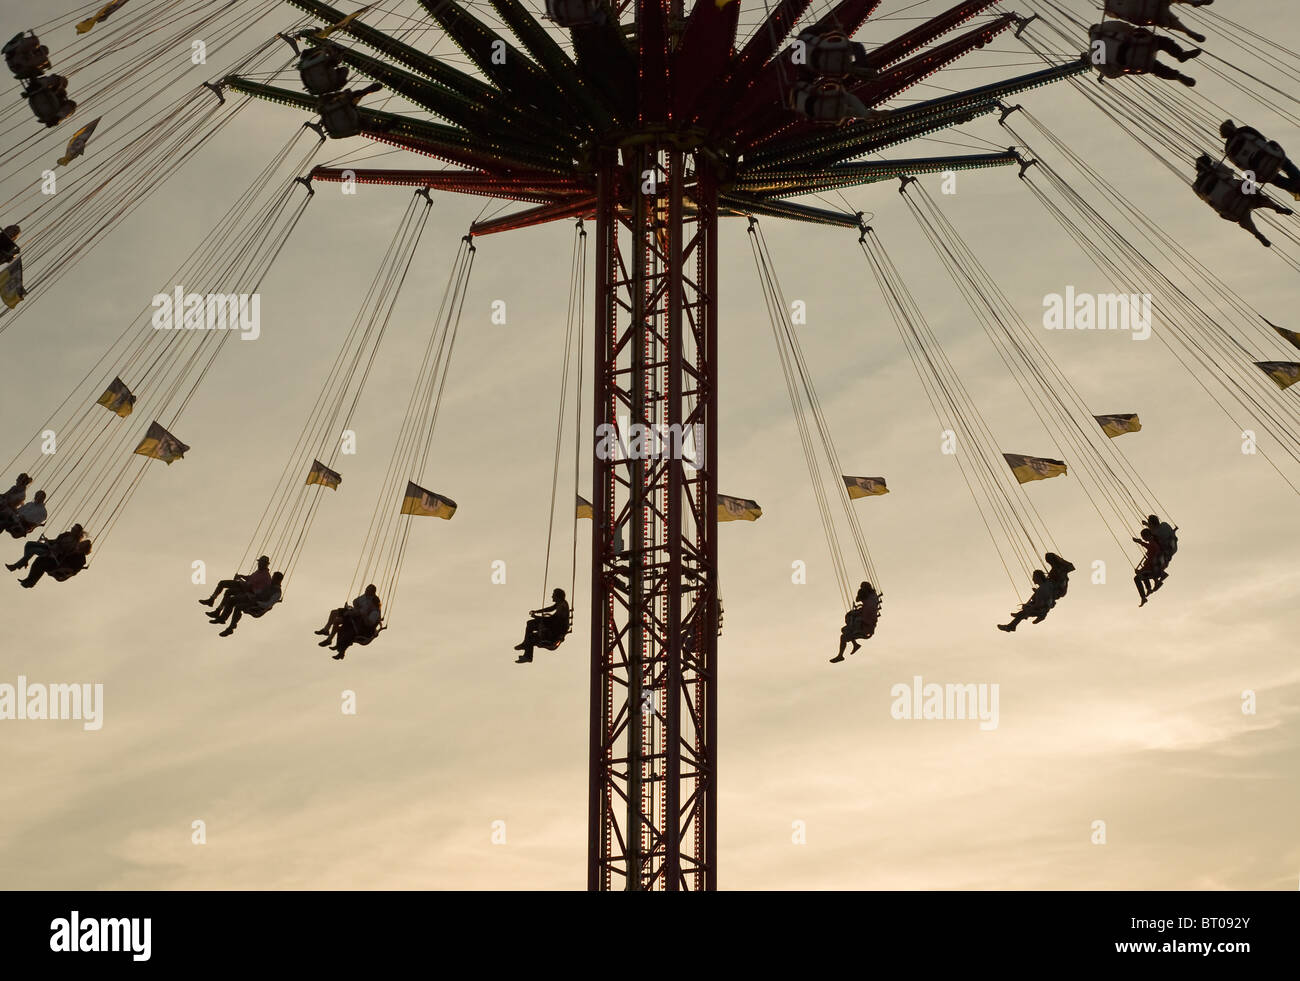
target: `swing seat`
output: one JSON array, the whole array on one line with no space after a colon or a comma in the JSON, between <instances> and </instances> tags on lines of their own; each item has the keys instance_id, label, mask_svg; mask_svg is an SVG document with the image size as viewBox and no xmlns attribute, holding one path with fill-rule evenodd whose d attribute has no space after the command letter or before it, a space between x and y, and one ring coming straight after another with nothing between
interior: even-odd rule
<instances>
[{"instance_id":1,"label":"swing seat","mask_svg":"<svg viewBox=\"0 0 1300 981\"><path fill-rule=\"evenodd\" d=\"M356 136L361 132L361 116L353 101L351 94L346 92L333 92L321 98L319 105L320 116L325 129L331 138L340 139Z\"/></svg>"},{"instance_id":2,"label":"swing seat","mask_svg":"<svg viewBox=\"0 0 1300 981\"><path fill-rule=\"evenodd\" d=\"M7 66L16 78L24 81L37 77L51 67L48 57L48 48L40 43L36 36L19 34L4 45L3 52Z\"/></svg>"},{"instance_id":3,"label":"swing seat","mask_svg":"<svg viewBox=\"0 0 1300 981\"><path fill-rule=\"evenodd\" d=\"M573 613L571 609L570 612L567 627L563 635L553 639L545 641L539 641L533 646L552 651L558 650L558 648L572 631L573 625Z\"/></svg>"},{"instance_id":4,"label":"swing seat","mask_svg":"<svg viewBox=\"0 0 1300 981\"><path fill-rule=\"evenodd\" d=\"M1262 144L1258 144L1254 154L1254 179L1256 183L1262 184L1271 182L1280 173L1287 158L1284 150L1276 142L1270 141Z\"/></svg>"},{"instance_id":5,"label":"swing seat","mask_svg":"<svg viewBox=\"0 0 1300 981\"><path fill-rule=\"evenodd\" d=\"M325 48L321 48L304 54L299 61L297 67L305 89L312 95L321 96L343 89L347 85L348 73L346 67L341 66L338 52Z\"/></svg>"},{"instance_id":6,"label":"swing seat","mask_svg":"<svg viewBox=\"0 0 1300 981\"><path fill-rule=\"evenodd\" d=\"M805 43L808 54L808 66L816 77L843 77L849 75L853 69L865 56L865 47L860 43L854 42L842 33L834 32L819 36L809 31L800 35L800 40Z\"/></svg>"},{"instance_id":7,"label":"swing seat","mask_svg":"<svg viewBox=\"0 0 1300 981\"><path fill-rule=\"evenodd\" d=\"M1134 24L1144 26L1154 26L1159 24L1162 4L1160 0L1106 0L1103 13Z\"/></svg>"},{"instance_id":8,"label":"swing seat","mask_svg":"<svg viewBox=\"0 0 1300 981\"><path fill-rule=\"evenodd\" d=\"M57 126L62 120L73 114L76 108L76 103L66 98L66 80L61 76L51 75L42 77L40 85L34 86L24 94L35 116L47 127Z\"/></svg>"},{"instance_id":9,"label":"swing seat","mask_svg":"<svg viewBox=\"0 0 1300 981\"><path fill-rule=\"evenodd\" d=\"M547 17L561 27L570 28L604 25L608 18L604 6L597 0L546 0Z\"/></svg>"},{"instance_id":10,"label":"swing seat","mask_svg":"<svg viewBox=\"0 0 1300 981\"><path fill-rule=\"evenodd\" d=\"M877 593L877 601L869 608L855 606L848 611L845 616L845 624L842 632L846 640L866 640L872 637L877 626L882 606L882 595Z\"/></svg>"},{"instance_id":11,"label":"swing seat","mask_svg":"<svg viewBox=\"0 0 1300 981\"><path fill-rule=\"evenodd\" d=\"M353 645L367 646L377 638L379 632L385 629L385 625L381 622L374 633L363 635L357 634L353 641Z\"/></svg>"},{"instance_id":12,"label":"swing seat","mask_svg":"<svg viewBox=\"0 0 1300 981\"><path fill-rule=\"evenodd\" d=\"M244 611L244 616L255 618L260 618L281 602L281 600L276 600L276 602L268 606L261 606L248 609Z\"/></svg>"}]
</instances>

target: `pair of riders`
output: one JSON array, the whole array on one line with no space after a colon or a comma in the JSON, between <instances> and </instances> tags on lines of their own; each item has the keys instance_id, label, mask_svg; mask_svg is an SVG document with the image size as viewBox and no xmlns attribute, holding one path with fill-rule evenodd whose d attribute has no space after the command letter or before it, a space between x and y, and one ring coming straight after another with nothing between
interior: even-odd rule
<instances>
[{"instance_id":1,"label":"pair of riders","mask_svg":"<svg viewBox=\"0 0 1300 981\"><path fill-rule=\"evenodd\" d=\"M364 646L371 642L383 628L382 617L382 603L377 594L377 587L370 583L361 595L343 607L332 610L324 627L315 632L325 638L319 645L336 651L332 659L342 660L348 648L356 642Z\"/></svg>"},{"instance_id":2,"label":"pair of riders","mask_svg":"<svg viewBox=\"0 0 1300 981\"><path fill-rule=\"evenodd\" d=\"M72 528L53 539L41 538L26 543L22 557L16 562L5 566L11 572L30 568L28 576L19 582L24 588L32 588L43 576L48 575L57 582L65 581L85 569L92 546L80 524L74 524Z\"/></svg>"},{"instance_id":3,"label":"pair of riders","mask_svg":"<svg viewBox=\"0 0 1300 981\"><path fill-rule=\"evenodd\" d=\"M1192 189L1224 219L1239 225L1253 235L1267 248L1272 245L1254 223L1253 211L1264 207L1286 216L1292 214L1292 209L1282 206L1263 193L1263 185L1272 184L1300 201L1300 167L1291 161L1282 147L1253 127L1236 125L1232 120L1225 120L1220 127L1220 134L1224 140L1224 157L1243 171L1245 178L1240 180L1231 167L1221 161L1216 163L1208 154L1202 154L1196 161L1197 176Z\"/></svg>"},{"instance_id":4,"label":"pair of riders","mask_svg":"<svg viewBox=\"0 0 1300 981\"><path fill-rule=\"evenodd\" d=\"M1151 30L1118 20L1108 20L1091 26L1089 31L1090 51L1086 57L1104 78L1118 79L1128 75L1152 74L1163 79L1177 81L1188 87L1196 86L1195 80L1158 61L1157 56L1164 52L1182 64L1201 55L1200 48L1184 49L1169 37L1156 34Z\"/></svg>"},{"instance_id":5,"label":"pair of riders","mask_svg":"<svg viewBox=\"0 0 1300 981\"><path fill-rule=\"evenodd\" d=\"M244 614L258 619L282 600L283 572L270 573L270 558L264 555L258 558L256 570L248 575L237 574L233 579L219 581L209 598L199 600L199 604L211 607L215 605L216 609L207 615L213 624L229 624L218 636L225 637L232 635ZM225 593L218 606L216 598Z\"/></svg>"},{"instance_id":6,"label":"pair of riders","mask_svg":"<svg viewBox=\"0 0 1300 981\"><path fill-rule=\"evenodd\" d=\"M853 607L846 613L841 634L840 647L836 657L831 659L830 664L845 661L845 648L852 642L852 649L847 653L855 654L860 647L860 642L871 638L878 623L883 595L878 592L870 582L865 581L860 584Z\"/></svg>"},{"instance_id":7,"label":"pair of riders","mask_svg":"<svg viewBox=\"0 0 1300 981\"><path fill-rule=\"evenodd\" d=\"M1146 553L1142 563L1135 570L1134 582L1140 597L1139 607L1145 605L1150 595L1161 587L1168 577L1167 568L1178 548L1177 529L1155 515L1148 515L1139 537L1132 540L1142 546Z\"/></svg>"},{"instance_id":8,"label":"pair of riders","mask_svg":"<svg viewBox=\"0 0 1300 981\"><path fill-rule=\"evenodd\" d=\"M51 67L48 50L35 34L20 32L8 41L0 50L10 71L23 83L23 95L38 120L48 127L53 127L76 111L77 104L67 98L67 79L62 75L44 73Z\"/></svg>"},{"instance_id":9,"label":"pair of riders","mask_svg":"<svg viewBox=\"0 0 1300 981\"><path fill-rule=\"evenodd\" d=\"M8 532L13 538L25 538L33 531L44 524L47 518L47 512L45 504L46 496L44 491L38 491L31 502L26 502L26 493L33 480L27 473L20 473L13 486L0 496L0 531Z\"/></svg>"},{"instance_id":10,"label":"pair of riders","mask_svg":"<svg viewBox=\"0 0 1300 981\"><path fill-rule=\"evenodd\" d=\"M1007 624L999 624L998 629L1007 632L1013 632L1022 620L1031 619L1035 623L1041 622L1056 604L1068 592L1068 576L1075 568L1072 564L1053 552L1047 552L1044 557L1049 571L1035 570L1032 576L1034 589L1029 600L1015 613Z\"/></svg>"}]
</instances>

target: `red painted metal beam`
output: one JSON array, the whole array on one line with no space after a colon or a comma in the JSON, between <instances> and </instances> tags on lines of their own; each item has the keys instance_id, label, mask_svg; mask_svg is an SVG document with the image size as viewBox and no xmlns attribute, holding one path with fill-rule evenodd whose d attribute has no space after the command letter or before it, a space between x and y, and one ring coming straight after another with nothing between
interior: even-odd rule
<instances>
[{"instance_id":1,"label":"red painted metal beam","mask_svg":"<svg viewBox=\"0 0 1300 981\"><path fill-rule=\"evenodd\" d=\"M668 0L637 0L636 25L639 58L638 63L639 92L638 121L643 124L665 122L670 116L671 94L671 80L669 75L668 28Z\"/></svg>"},{"instance_id":2,"label":"red painted metal beam","mask_svg":"<svg viewBox=\"0 0 1300 981\"><path fill-rule=\"evenodd\" d=\"M870 108L876 106L945 67L964 55L989 43L999 34L1009 29L1015 22L1014 15L1006 14L991 23L978 27L937 47L922 53L884 72L877 78L860 83L850 89Z\"/></svg>"},{"instance_id":3,"label":"red painted metal beam","mask_svg":"<svg viewBox=\"0 0 1300 981\"><path fill-rule=\"evenodd\" d=\"M672 62L673 86L673 117L680 119L690 119L697 106L710 97L722 80L733 50L740 8L740 0L729 0L720 6L716 0L696 0Z\"/></svg>"},{"instance_id":4,"label":"red painted metal beam","mask_svg":"<svg viewBox=\"0 0 1300 981\"><path fill-rule=\"evenodd\" d=\"M567 200L521 211L495 219L471 225L470 233L479 236L529 227L567 218L589 218L594 214L596 206L595 195L575 200Z\"/></svg>"},{"instance_id":5,"label":"red painted metal beam","mask_svg":"<svg viewBox=\"0 0 1300 981\"><path fill-rule=\"evenodd\" d=\"M702 126L713 128L718 122L755 82L766 63L775 55L787 35L810 5L811 0L780 0L769 16L757 30L734 60L726 79L706 101L701 102L697 120Z\"/></svg>"},{"instance_id":6,"label":"red painted metal beam","mask_svg":"<svg viewBox=\"0 0 1300 981\"><path fill-rule=\"evenodd\" d=\"M816 34L824 34L833 30L837 30L851 37L855 34L880 4L881 0L842 0L839 4L814 24L811 29Z\"/></svg>"},{"instance_id":7,"label":"red painted metal beam","mask_svg":"<svg viewBox=\"0 0 1300 981\"><path fill-rule=\"evenodd\" d=\"M999 0L964 0L953 8L927 21L897 38L878 47L868 55L868 62L873 68L882 69L898 61L993 6Z\"/></svg>"}]
</instances>

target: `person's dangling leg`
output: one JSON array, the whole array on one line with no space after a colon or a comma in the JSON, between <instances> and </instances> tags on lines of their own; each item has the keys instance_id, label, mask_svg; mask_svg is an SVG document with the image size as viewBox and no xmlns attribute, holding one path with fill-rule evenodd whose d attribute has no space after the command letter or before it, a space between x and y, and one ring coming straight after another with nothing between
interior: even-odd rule
<instances>
[{"instance_id":1,"label":"person's dangling leg","mask_svg":"<svg viewBox=\"0 0 1300 981\"><path fill-rule=\"evenodd\" d=\"M1195 80L1187 76L1183 75L1171 67L1155 61L1150 72L1158 77L1166 80L1177 81L1187 86L1191 87L1195 85Z\"/></svg>"},{"instance_id":2,"label":"person's dangling leg","mask_svg":"<svg viewBox=\"0 0 1300 981\"><path fill-rule=\"evenodd\" d=\"M25 588L31 588L48 572L58 566L49 556L42 556L32 564L30 573L25 579L19 580L19 584Z\"/></svg>"},{"instance_id":3,"label":"person's dangling leg","mask_svg":"<svg viewBox=\"0 0 1300 981\"><path fill-rule=\"evenodd\" d=\"M1020 611L1016 612L1012 617L1008 624L999 624L998 629L1008 632L1013 632L1020 623L1030 615L1023 606Z\"/></svg>"},{"instance_id":4,"label":"person's dangling leg","mask_svg":"<svg viewBox=\"0 0 1300 981\"><path fill-rule=\"evenodd\" d=\"M48 547L45 543L38 541L25 543L24 551L23 555L18 562L11 564L6 564L6 568L10 571L18 571L26 568L34 557L41 554L48 554Z\"/></svg>"},{"instance_id":5,"label":"person's dangling leg","mask_svg":"<svg viewBox=\"0 0 1300 981\"><path fill-rule=\"evenodd\" d=\"M208 598L199 600L202 605L209 606L213 606L218 595L224 591L227 591L237 584L237 580L223 580L218 582L213 592Z\"/></svg>"},{"instance_id":6,"label":"person's dangling leg","mask_svg":"<svg viewBox=\"0 0 1300 981\"><path fill-rule=\"evenodd\" d=\"M235 630L242 616L244 609L242 605L233 605L232 617L230 624L226 629L218 634L222 637L230 636Z\"/></svg>"},{"instance_id":7,"label":"person's dangling leg","mask_svg":"<svg viewBox=\"0 0 1300 981\"><path fill-rule=\"evenodd\" d=\"M516 663L528 663L532 661L534 647L538 640L538 630L541 621L531 620L526 629L524 642L515 649L523 651L521 655L516 659Z\"/></svg>"},{"instance_id":8,"label":"person's dangling leg","mask_svg":"<svg viewBox=\"0 0 1300 981\"><path fill-rule=\"evenodd\" d=\"M1202 43L1207 40L1206 36L1191 30L1171 11L1167 11L1164 16L1161 25L1170 30L1179 31L1186 35L1198 43Z\"/></svg>"},{"instance_id":9,"label":"person's dangling leg","mask_svg":"<svg viewBox=\"0 0 1300 981\"><path fill-rule=\"evenodd\" d=\"M210 622L224 624L229 618L234 607L234 596L237 595L227 591L220 606L214 611L208 614Z\"/></svg>"},{"instance_id":10,"label":"person's dangling leg","mask_svg":"<svg viewBox=\"0 0 1300 981\"><path fill-rule=\"evenodd\" d=\"M1153 572L1150 577L1149 594L1157 591L1164 583L1169 574L1165 571L1163 564Z\"/></svg>"},{"instance_id":11,"label":"person's dangling leg","mask_svg":"<svg viewBox=\"0 0 1300 981\"><path fill-rule=\"evenodd\" d=\"M339 608L331 611L327 619L326 626L314 632L326 638L317 646L329 647L340 628L347 608Z\"/></svg>"},{"instance_id":12,"label":"person's dangling leg","mask_svg":"<svg viewBox=\"0 0 1300 981\"><path fill-rule=\"evenodd\" d=\"M1282 171L1272 179L1270 183L1300 200L1300 169L1288 158L1282 165Z\"/></svg>"},{"instance_id":13,"label":"person's dangling leg","mask_svg":"<svg viewBox=\"0 0 1300 981\"><path fill-rule=\"evenodd\" d=\"M1181 63L1200 57L1201 49L1197 48L1185 49L1172 39L1163 35L1156 35L1154 43L1156 50L1174 57Z\"/></svg>"},{"instance_id":14,"label":"person's dangling leg","mask_svg":"<svg viewBox=\"0 0 1300 981\"><path fill-rule=\"evenodd\" d=\"M1135 574L1134 578L1134 582L1140 597L1139 607L1147 604L1148 590L1146 584L1147 580L1143 571L1139 569Z\"/></svg>"},{"instance_id":15,"label":"person's dangling leg","mask_svg":"<svg viewBox=\"0 0 1300 981\"><path fill-rule=\"evenodd\" d=\"M1266 247L1271 247L1271 243L1260 231L1254 222L1252 214L1248 212L1238 223L1243 229L1248 231L1262 243Z\"/></svg>"},{"instance_id":16,"label":"person's dangling leg","mask_svg":"<svg viewBox=\"0 0 1300 981\"><path fill-rule=\"evenodd\" d=\"M531 650L532 645L536 644L541 624L541 620L531 619L526 624L524 638L514 649L520 651Z\"/></svg>"}]
</instances>

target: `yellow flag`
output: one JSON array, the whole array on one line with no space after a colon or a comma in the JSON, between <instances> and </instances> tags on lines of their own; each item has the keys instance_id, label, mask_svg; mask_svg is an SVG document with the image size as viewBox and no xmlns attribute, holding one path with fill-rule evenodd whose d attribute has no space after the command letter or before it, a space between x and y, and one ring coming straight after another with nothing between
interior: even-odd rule
<instances>
[{"instance_id":1,"label":"yellow flag","mask_svg":"<svg viewBox=\"0 0 1300 981\"><path fill-rule=\"evenodd\" d=\"M341 30L345 29L357 18L371 9L376 5L372 4L344 17L335 24L328 26L317 32L314 36L318 39L324 39L337 30Z\"/></svg>"},{"instance_id":2,"label":"yellow flag","mask_svg":"<svg viewBox=\"0 0 1300 981\"><path fill-rule=\"evenodd\" d=\"M594 520L594 506L579 494L576 499L576 517L580 519L585 518Z\"/></svg>"},{"instance_id":3,"label":"yellow flag","mask_svg":"<svg viewBox=\"0 0 1300 981\"><path fill-rule=\"evenodd\" d=\"M1039 458L1025 455L1004 453L1003 455L1019 483L1051 478L1067 473L1067 465L1062 461L1046 458Z\"/></svg>"},{"instance_id":4,"label":"yellow flag","mask_svg":"<svg viewBox=\"0 0 1300 981\"><path fill-rule=\"evenodd\" d=\"M756 501L726 495L718 494L717 521L729 521L738 520L755 521L761 516L762 510Z\"/></svg>"},{"instance_id":5,"label":"yellow flag","mask_svg":"<svg viewBox=\"0 0 1300 981\"><path fill-rule=\"evenodd\" d=\"M124 419L131 414L136 401L136 397L119 377L115 377L113 381L97 401L97 404L103 406Z\"/></svg>"},{"instance_id":6,"label":"yellow flag","mask_svg":"<svg viewBox=\"0 0 1300 981\"><path fill-rule=\"evenodd\" d=\"M337 489L341 482L341 475L315 459L306 480L307 485L318 484L331 489Z\"/></svg>"},{"instance_id":7,"label":"yellow flag","mask_svg":"<svg viewBox=\"0 0 1300 981\"><path fill-rule=\"evenodd\" d=\"M22 259L20 257L0 272L0 299L8 309L13 309L26 295L22 278Z\"/></svg>"},{"instance_id":8,"label":"yellow flag","mask_svg":"<svg viewBox=\"0 0 1300 981\"><path fill-rule=\"evenodd\" d=\"M88 32L97 24L106 19L113 13L126 4L127 0L112 0L91 17L78 23L76 27L76 33L80 35Z\"/></svg>"},{"instance_id":9,"label":"yellow flag","mask_svg":"<svg viewBox=\"0 0 1300 981\"><path fill-rule=\"evenodd\" d=\"M842 475L850 499L858 499L870 496L877 496L889 493L884 477L855 477Z\"/></svg>"},{"instance_id":10,"label":"yellow flag","mask_svg":"<svg viewBox=\"0 0 1300 981\"><path fill-rule=\"evenodd\" d=\"M97 117L76 132L67 145L64 156L58 158L57 164L65 166L75 159L83 154L89 138L93 133L98 123L102 117Z\"/></svg>"},{"instance_id":11,"label":"yellow flag","mask_svg":"<svg viewBox=\"0 0 1300 981\"><path fill-rule=\"evenodd\" d=\"M1098 422L1106 435L1111 439L1127 433L1138 432L1142 427L1138 415L1134 413L1120 413L1122 414L1095 415L1094 419Z\"/></svg>"},{"instance_id":12,"label":"yellow flag","mask_svg":"<svg viewBox=\"0 0 1300 981\"><path fill-rule=\"evenodd\" d=\"M191 448L181 442L155 421L150 424L144 438L134 451L134 453L161 460L169 465L177 459L182 459L184 454Z\"/></svg>"},{"instance_id":13,"label":"yellow flag","mask_svg":"<svg viewBox=\"0 0 1300 981\"><path fill-rule=\"evenodd\" d=\"M432 516L450 520L457 508L456 502L420 487L412 482L408 482L400 513L418 516Z\"/></svg>"},{"instance_id":14,"label":"yellow flag","mask_svg":"<svg viewBox=\"0 0 1300 981\"><path fill-rule=\"evenodd\" d=\"M1255 364L1262 370L1282 389L1286 389L1300 381L1300 363L1290 362L1256 362Z\"/></svg>"}]
</instances>

